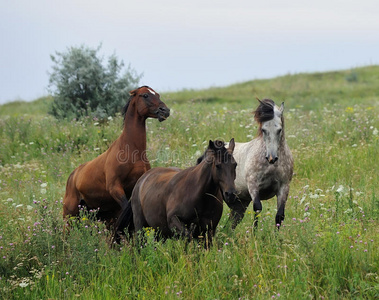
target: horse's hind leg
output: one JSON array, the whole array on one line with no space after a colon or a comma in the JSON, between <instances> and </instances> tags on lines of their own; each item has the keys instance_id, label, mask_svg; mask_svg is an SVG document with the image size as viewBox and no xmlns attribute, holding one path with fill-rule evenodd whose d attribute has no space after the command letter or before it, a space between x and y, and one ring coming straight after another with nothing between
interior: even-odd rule
<instances>
[{"instance_id":1,"label":"horse's hind leg","mask_svg":"<svg viewBox=\"0 0 379 300\"><path fill-rule=\"evenodd\" d=\"M66 189L66 193L63 200L63 217L66 218L70 216L78 216L79 214L79 209L80 199L78 193L74 191L70 191Z\"/></svg>"}]
</instances>

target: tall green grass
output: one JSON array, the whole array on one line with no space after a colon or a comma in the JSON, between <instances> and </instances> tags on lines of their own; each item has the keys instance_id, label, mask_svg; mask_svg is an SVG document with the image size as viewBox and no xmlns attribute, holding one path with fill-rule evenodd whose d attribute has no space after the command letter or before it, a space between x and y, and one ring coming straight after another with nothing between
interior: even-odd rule
<instances>
[{"instance_id":1,"label":"tall green grass","mask_svg":"<svg viewBox=\"0 0 379 300\"><path fill-rule=\"evenodd\" d=\"M269 80L257 80L223 88L163 94L162 98L172 110L170 118L161 124L156 120L147 120L148 156L153 166L172 166L187 167L195 164L197 158L204 150L209 139L221 138L228 141L232 137L241 142L248 141L256 135L256 127L251 114L257 103L254 97L270 97L278 102L285 101L286 137L295 158L295 172L286 209L286 218L280 231L275 230L276 200L264 201L257 232L252 231L253 215L251 206L235 231L231 230L226 205L212 248L206 251L194 242L187 245L184 241L155 242L153 231L147 230L147 245L141 249L132 242L113 247L108 246L110 234L103 224L96 222L91 214L84 212L67 237L63 236L62 200L68 175L75 167L105 151L122 130L121 115L100 125L96 120L86 119L79 122L57 121L43 113L30 112L0 107L0 298L9 299L134 299L179 299L266 299L270 298L301 299L307 298L328 299L374 299L379 297L379 255L378 246L379 200L378 196L379 108L377 81L379 76L379 67L375 66L339 72L291 75Z\"/></svg>"}]
</instances>

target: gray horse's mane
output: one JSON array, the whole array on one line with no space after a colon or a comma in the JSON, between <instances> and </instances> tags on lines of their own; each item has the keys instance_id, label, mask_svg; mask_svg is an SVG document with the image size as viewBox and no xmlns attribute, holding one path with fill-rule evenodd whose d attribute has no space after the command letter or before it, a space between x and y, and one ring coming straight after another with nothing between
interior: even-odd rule
<instances>
[{"instance_id":1,"label":"gray horse's mane","mask_svg":"<svg viewBox=\"0 0 379 300\"><path fill-rule=\"evenodd\" d=\"M258 100L260 103L258 107L254 112L254 118L258 123L262 123L273 119L274 117L274 110L275 104L274 100L268 99Z\"/></svg>"},{"instance_id":2,"label":"gray horse's mane","mask_svg":"<svg viewBox=\"0 0 379 300\"><path fill-rule=\"evenodd\" d=\"M268 99L258 100L260 103L257 109L253 112L255 121L259 124L259 127L258 132L260 137L262 134L262 126L263 122L269 121L273 119L274 119L275 115L274 108L275 110L275 104L274 100ZM282 114L281 116L281 120L283 128L284 128L284 119Z\"/></svg>"}]
</instances>

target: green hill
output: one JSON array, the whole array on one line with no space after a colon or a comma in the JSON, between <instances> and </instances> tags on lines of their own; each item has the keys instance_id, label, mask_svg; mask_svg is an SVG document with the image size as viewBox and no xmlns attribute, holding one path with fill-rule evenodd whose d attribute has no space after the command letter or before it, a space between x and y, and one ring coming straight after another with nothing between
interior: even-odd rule
<instances>
[{"instance_id":1,"label":"green hill","mask_svg":"<svg viewBox=\"0 0 379 300\"><path fill-rule=\"evenodd\" d=\"M325 103L336 103L348 105L352 105L358 103L375 103L379 98L379 66L370 66L346 70L320 73L302 73L277 77L272 79L256 80L235 84L225 87L214 87L201 90L187 89L180 91L167 93L160 91L162 98L179 103L188 101L195 102L221 103L228 102L235 102L247 107L249 102L254 101L256 97L261 98L271 98L278 101L286 101L286 106L301 105L306 109L315 109L320 107ZM0 105L0 116L16 116L25 114L34 115L46 115L52 99L51 97L44 97L31 102L18 101Z\"/></svg>"}]
</instances>

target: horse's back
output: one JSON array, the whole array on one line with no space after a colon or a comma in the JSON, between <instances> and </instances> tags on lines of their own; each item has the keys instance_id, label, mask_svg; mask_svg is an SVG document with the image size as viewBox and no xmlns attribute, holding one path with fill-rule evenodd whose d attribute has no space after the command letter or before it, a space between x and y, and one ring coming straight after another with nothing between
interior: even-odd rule
<instances>
[{"instance_id":1,"label":"horse's back","mask_svg":"<svg viewBox=\"0 0 379 300\"><path fill-rule=\"evenodd\" d=\"M168 198L169 190L168 186L171 179L181 170L177 168L168 168L158 167L149 170L139 178L132 193L131 202L134 216L133 217L136 231L140 230L144 226L156 228L159 228L165 232L169 232L167 228L166 207L166 202Z\"/></svg>"}]
</instances>

